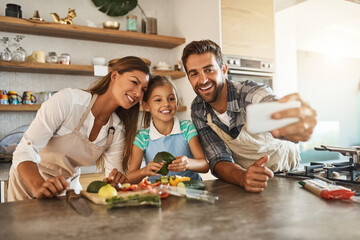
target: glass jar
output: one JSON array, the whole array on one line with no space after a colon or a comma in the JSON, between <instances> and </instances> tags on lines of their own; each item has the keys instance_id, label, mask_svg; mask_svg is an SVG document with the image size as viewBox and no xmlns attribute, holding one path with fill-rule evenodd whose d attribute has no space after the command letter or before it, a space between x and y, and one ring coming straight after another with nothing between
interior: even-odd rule
<instances>
[{"instance_id":1,"label":"glass jar","mask_svg":"<svg viewBox=\"0 0 360 240\"><path fill-rule=\"evenodd\" d=\"M67 53L62 53L60 57L58 59L59 63L62 64L68 65L71 64L71 59L69 54Z\"/></svg>"},{"instance_id":2,"label":"glass jar","mask_svg":"<svg viewBox=\"0 0 360 240\"><path fill-rule=\"evenodd\" d=\"M49 52L47 57L46 58L46 62L49 63L56 63L58 62L58 58L56 53L54 52Z\"/></svg>"},{"instance_id":3,"label":"glass jar","mask_svg":"<svg viewBox=\"0 0 360 240\"><path fill-rule=\"evenodd\" d=\"M128 15L127 18L127 31L132 31L137 32L137 16L133 15Z\"/></svg>"},{"instance_id":4,"label":"glass jar","mask_svg":"<svg viewBox=\"0 0 360 240\"><path fill-rule=\"evenodd\" d=\"M22 15L21 6L16 4L6 4L5 16L20 18L22 18Z\"/></svg>"}]
</instances>

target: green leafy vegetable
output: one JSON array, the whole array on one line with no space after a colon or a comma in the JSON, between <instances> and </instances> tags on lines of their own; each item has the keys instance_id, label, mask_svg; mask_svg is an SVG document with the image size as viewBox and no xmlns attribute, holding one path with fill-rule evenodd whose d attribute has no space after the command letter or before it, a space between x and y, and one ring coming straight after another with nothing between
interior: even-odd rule
<instances>
[{"instance_id":1,"label":"green leafy vegetable","mask_svg":"<svg viewBox=\"0 0 360 240\"><path fill-rule=\"evenodd\" d=\"M167 175L169 171L168 169L168 165L172 163L173 160L175 160L175 157L171 154L169 152L163 151L164 152L159 152L155 155L154 162L165 162L159 171L156 172L159 173L163 175Z\"/></svg>"}]
</instances>

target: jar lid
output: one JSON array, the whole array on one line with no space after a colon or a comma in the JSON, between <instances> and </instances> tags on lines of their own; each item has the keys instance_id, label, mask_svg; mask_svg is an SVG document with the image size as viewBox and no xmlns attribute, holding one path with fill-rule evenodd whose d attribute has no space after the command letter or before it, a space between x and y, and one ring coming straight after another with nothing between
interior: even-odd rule
<instances>
[{"instance_id":1,"label":"jar lid","mask_svg":"<svg viewBox=\"0 0 360 240\"><path fill-rule=\"evenodd\" d=\"M15 7L20 9L22 7L19 5L10 3L5 5L8 7Z\"/></svg>"},{"instance_id":2,"label":"jar lid","mask_svg":"<svg viewBox=\"0 0 360 240\"><path fill-rule=\"evenodd\" d=\"M127 19L137 19L137 16L135 15L129 15L128 14Z\"/></svg>"}]
</instances>

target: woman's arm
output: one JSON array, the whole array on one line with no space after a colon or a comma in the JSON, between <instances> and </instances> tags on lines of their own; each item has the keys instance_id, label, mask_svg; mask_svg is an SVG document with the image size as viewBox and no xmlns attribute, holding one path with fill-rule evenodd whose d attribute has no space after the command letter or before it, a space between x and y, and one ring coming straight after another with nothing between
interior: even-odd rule
<instances>
[{"instance_id":1,"label":"woman's arm","mask_svg":"<svg viewBox=\"0 0 360 240\"><path fill-rule=\"evenodd\" d=\"M18 171L24 182L30 189L36 198L45 198L43 197L51 198L56 196L60 194L69 187L69 184L63 176L58 176L49 178L45 181L40 174L38 168L37 164L31 161L26 161L20 163L17 168Z\"/></svg>"},{"instance_id":2,"label":"woman's arm","mask_svg":"<svg viewBox=\"0 0 360 240\"><path fill-rule=\"evenodd\" d=\"M155 172L161 169L162 163L155 163L152 161L145 167L140 169L143 156L143 150L137 146L133 144L129 170L129 174L128 172L127 178L130 183L139 183L144 177L149 176L155 176L159 175Z\"/></svg>"},{"instance_id":3,"label":"woman's arm","mask_svg":"<svg viewBox=\"0 0 360 240\"><path fill-rule=\"evenodd\" d=\"M184 171L187 169L193 171L203 173L207 173L209 169L209 165L205 158L205 155L203 150L200 144L198 136L195 136L190 139L189 144L190 149L194 157L193 159L185 156L179 156L168 166L168 170L177 172Z\"/></svg>"}]
</instances>

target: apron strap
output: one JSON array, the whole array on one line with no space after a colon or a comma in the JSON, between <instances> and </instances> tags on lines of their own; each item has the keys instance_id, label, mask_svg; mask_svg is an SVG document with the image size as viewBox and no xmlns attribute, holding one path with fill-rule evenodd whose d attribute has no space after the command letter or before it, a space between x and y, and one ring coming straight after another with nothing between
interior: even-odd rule
<instances>
[{"instance_id":1,"label":"apron strap","mask_svg":"<svg viewBox=\"0 0 360 240\"><path fill-rule=\"evenodd\" d=\"M91 101L89 105L83 115L80 121L75 129L75 131L79 131L84 122L90 111L98 95L96 94L95 93L92 97Z\"/></svg>"},{"instance_id":2,"label":"apron strap","mask_svg":"<svg viewBox=\"0 0 360 240\"><path fill-rule=\"evenodd\" d=\"M111 115L110 120L110 126L108 130L108 135L106 143L104 146L104 150L105 150L112 144L114 136L115 130L115 128L113 126L113 120Z\"/></svg>"}]
</instances>

